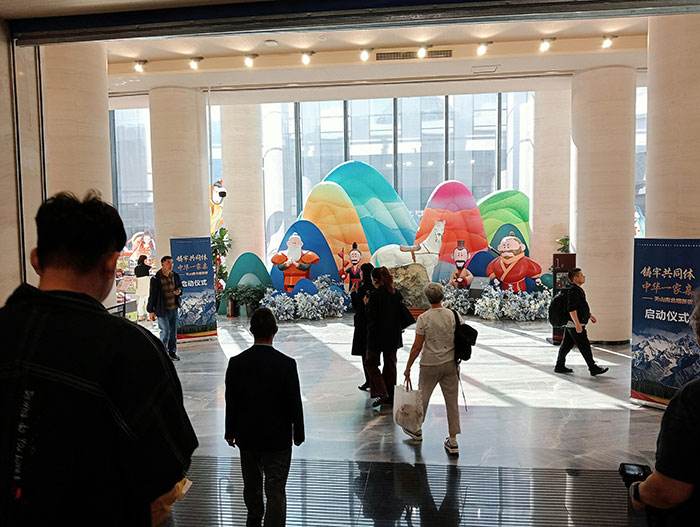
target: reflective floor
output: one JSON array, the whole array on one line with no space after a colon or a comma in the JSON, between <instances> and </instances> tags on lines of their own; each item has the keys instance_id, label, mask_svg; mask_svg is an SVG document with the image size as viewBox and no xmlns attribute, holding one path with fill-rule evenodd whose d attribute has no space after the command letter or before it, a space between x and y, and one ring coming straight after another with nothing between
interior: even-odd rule
<instances>
[{"instance_id":1,"label":"reflective floor","mask_svg":"<svg viewBox=\"0 0 700 527\"><path fill-rule=\"evenodd\" d=\"M313 322L282 323L274 345L297 360L304 402L307 442L294 450L289 499L289 525L371 525L374 517L377 525L432 525L429 516L449 525L628 525L624 491L615 472L621 461L652 464L662 411L637 406L629 402L630 371L629 346L593 348L597 363L611 368L609 374L590 378L582 358L574 349L567 364L576 371L564 376L552 372L557 350L544 340L551 332L548 323L484 323L480 320L468 320L480 333L472 360L462 366L461 376L468 407L460 400L462 429L459 458L448 458L442 446L448 428L440 390L434 392L425 422L423 444L416 445L395 426L389 409L372 410L366 393L356 388L363 381L360 359L350 355L352 317ZM196 481L190 496L177 506L180 523L188 507L195 509L195 489L209 488L212 495L204 500L219 523L181 523L177 525L244 525L245 509L239 494L241 483L236 449L228 447L223 439L224 408L224 376L228 358L247 348L252 342L245 319L220 319L219 340L180 345L181 362L175 363L183 385L186 406L201 442L192 471L210 482ZM597 502L596 509L584 509L570 492L584 482L587 496ZM444 489L452 486L458 480L459 520L449 520L455 509ZM404 335L405 348L399 351L398 371L402 373L414 334L410 328ZM196 467L220 467L231 486L229 492L219 480ZM367 498L375 495L375 480L390 493L376 505ZM595 510L613 512L618 523L595 516ZM427 488L437 511L432 517ZM401 488L404 481L410 481L412 491ZM413 381L418 382L418 366L414 366ZM365 491L358 493L358 482L364 482ZM292 491L294 481L300 482L298 491ZM338 505L327 495L338 495ZM387 482L399 482L398 491ZM335 493L332 485L343 485Z\"/></svg>"}]
</instances>

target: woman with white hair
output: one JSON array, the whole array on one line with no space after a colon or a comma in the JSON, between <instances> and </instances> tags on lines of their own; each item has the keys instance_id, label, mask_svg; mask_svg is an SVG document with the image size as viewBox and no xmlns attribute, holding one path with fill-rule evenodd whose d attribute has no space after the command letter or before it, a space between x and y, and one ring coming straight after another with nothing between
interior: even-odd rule
<instances>
[{"instance_id":1,"label":"woman with white hair","mask_svg":"<svg viewBox=\"0 0 700 527\"><path fill-rule=\"evenodd\" d=\"M420 354L419 388L422 394L424 414L424 420L432 393L438 383L440 385L446 405L449 434L445 441L444 447L448 454L458 455L459 451L456 435L460 433L460 422L458 400L459 380L454 347L455 316L453 311L442 306L444 295L443 287L436 283L428 283L423 291L431 306L430 310L418 316L415 340L411 349L404 375L407 381L410 381L410 369ZM422 441L422 430L410 430L403 428L404 432L416 441ZM461 324L461 317L457 316Z\"/></svg>"}]
</instances>

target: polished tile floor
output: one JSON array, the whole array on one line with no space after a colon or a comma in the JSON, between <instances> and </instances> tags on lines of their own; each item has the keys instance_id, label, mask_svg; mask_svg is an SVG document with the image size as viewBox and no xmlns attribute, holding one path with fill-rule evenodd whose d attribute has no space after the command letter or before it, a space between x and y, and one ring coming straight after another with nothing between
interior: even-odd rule
<instances>
[{"instance_id":1,"label":"polished tile floor","mask_svg":"<svg viewBox=\"0 0 700 527\"><path fill-rule=\"evenodd\" d=\"M400 482L402 471L442 474L439 485L458 475L464 482L487 470L487 480L503 481L499 471L506 469L525 475L530 489L537 479L531 474L546 474L570 487L576 484L575 476L584 471L592 488L608 486L611 500L618 483L614 472L622 461L652 464L662 411L641 407L629 402L630 371L629 346L594 347L596 362L611 369L606 375L591 378L580 355L574 349L567 364L576 371L566 376L552 372L557 348L545 342L551 327L545 323L485 322L478 319L467 320L479 330L479 340L472 359L462 366L461 376L468 407L460 400L462 429L459 458L447 457L442 445L448 429L440 390L433 394L424 428L424 443L417 445L394 425L390 409L372 410L367 394L356 389L363 380L360 358L351 356L352 316L340 319L281 323L275 346L297 360L305 409L306 442L294 451L290 481L302 477L304 464L310 464L329 477L325 485L342 480L347 492L357 497L350 482L359 475L390 470L394 479ZM246 349L252 342L245 318L230 319L219 317L219 339L180 345L181 362L175 363L183 386L186 407L201 443L192 469L215 465L228 474L233 486L240 485L237 452L223 441L225 371L228 358ZM530 495L522 497L526 505L523 511L502 501L500 512L488 511L489 506L475 504L468 514L491 514L489 521L462 515L455 525L617 525L594 518L571 520L575 511L567 505L567 522L531 520L541 513ZM320 496L317 500L306 497L301 502L290 493L290 525L365 525L360 520L333 521L337 508ZM177 523L187 525L244 525L243 503L223 512L218 497L210 506L224 523ZM379 521L375 525L450 525L450 522L411 521L411 512L394 521ZM398 372L403 371L415 332L410 328L404 335L405 348L399 351ZM620 524L636 525L625 516L624 488L615 497ZM293 511L300 506L320 508L320 513L307 520ZM368 518L365 505L351 510L357 518ZM558 490L548 498L556 502L568 498ZM179 504L175 520L188 509L186 500ZM444 498L433 496L439 510ZM223 486L219 481L215 493L221 494ZM520 513L531 519L519 523ZM553 508L543 497L542 507ZM417 383L417 364L412 377Z\"/></svg>"}]
</instances>

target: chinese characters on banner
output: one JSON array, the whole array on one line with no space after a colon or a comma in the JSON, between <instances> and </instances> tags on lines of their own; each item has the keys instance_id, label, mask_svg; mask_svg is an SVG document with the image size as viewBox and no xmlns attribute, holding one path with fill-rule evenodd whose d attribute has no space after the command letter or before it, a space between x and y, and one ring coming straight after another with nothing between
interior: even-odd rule
<instances>
[{"instance_id":1,"label":"chinese characters on banner","mask_svg":"<svg viewBox=\"0 0 700 527\"><path fill-rule=\"evenodd\" d=\"M178 338L194 338L203 337L207 338L216 335L216 313L213 270L211 250L211 242L209 237L198 237L196 238L179 238L170 240L174 269L180 276L183 285L182 302L179 314L178 327Z\"/></svg>"},{"instance_id":2,"label":"chinese characters on banner","mask_svg":"<svg viewBox=\"0 0 700 527\"><path fill-rule=\"evenodd\" d=\"M693 292L700 284L697 276L700 272L700 240L690 239L635 239L634 266L631 397L644 404L665 405L679 388L689 381L700 377L700 350L696 343L694 334L689 325L690 315L693 309Z\"/></svg>"}]
</instances>

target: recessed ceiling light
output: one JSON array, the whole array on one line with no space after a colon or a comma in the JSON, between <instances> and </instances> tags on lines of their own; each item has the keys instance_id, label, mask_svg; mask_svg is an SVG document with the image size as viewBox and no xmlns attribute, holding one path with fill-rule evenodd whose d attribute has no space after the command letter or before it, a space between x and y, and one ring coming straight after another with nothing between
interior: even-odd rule
<instances>
[{"instance_id":1,"label":"recessed ceiling light","mask_svg":"<svg viewBox=\"0 0 700 527\"><path fill-rule=\"evenodd\" d=\"M426 57L427 55L427 50L433 46L431 45L422 45L418 48L417 53L417 57L422 59Z\"/></svg>"},{"instance_id":2,"label":"recessed ceiling light","mask_svg":"<svg viewBox=\"0 0 700 527\"><path fill-rule=\"evenodd\" d=\"M369 60L370 56L370 52L373 51L373 48L363 48L365 49L361 49L360 58L363 62L365 62Z\"/></svg>"},{"instance_id":3,"label":"recessed ceiling light","mask_svg":"<svg viewBox=\"0 0 700 527\"><path fill-rule=\"evenodd\" d=\"M479 44L477 50L477 54L481 56L485 54L489 45L493 43L493 41L485 41L480 43Z\"/></svg>"},{"instance_id":4,"label":"recessed ceiling light","mask_svg":"<svg viewBox=\"0 0 700 527\"><path fill-rule=\"evenodd\" d=\"M145 60L136 60L134 64L134 70L140 73L144 72L144 67L147 62L149 61Z\"/></svg>"},{"instance_id":5,"label":"recessed ceiling light","mask_svg":"<svg viewBox=\"0 0 700 527\"><path fill-rule=\"evenodd\" d=\"M271 40L266 40L264 41L264 45L267 47L271 47L271 48L280 46L276 40L269 39Z\"/></svg>"},{"instance_id":6,"label":"recessed ceiling light","mask_svg":"<svg viewBox=\"0 0 700 527\"><path fill-rule=\"evenodd\" d=\"M198 69L199 62L203 61L203 57L191 57L190 61L189 62L189 67L194 70Z\"/></svg>"},{"instance_id":7,"label":"recessed ceiling light","mask_svg":"<svg viewBox=\"0 0 700 527\"><path fill-rule=\"evenodd\" d=\"M614 38L618 38L615 36L604 36L603 39L602 46L603 50L611 47L613 42L612 42Z\"/></svg>"},{"instance_id":8,"label":"recessed ceiling light","mask_svg":"<svg viewBox=\"0 0 700 527\"><path fill-rule=\"evenodd\" d=\"M553 38L542 38L541 41L540 48L539 48L541 52L545 52L549 50L553 41L557 39Z\"/></svg>"},{"instance_id":9,"label":"recessed ceiling light","mask_svg":"<svg viewBox=\"0 0 700 527\"><path fill-rule=\"evenodd\" d=\"M304 65L308 65L309 64L311 60L311 56L316 53L313 51L304 51L303 53L302 51L302 56L301 60Z\"/></svg>"},{"instance_id":10,"label":"recessed ceiling light","mask_svg":"<svg viewBox=\"0 0 700 527\"><path fill-rule=\"evenodd\" d=\"M324 42L322 41L327 41L328 37L325 35L320 35L318 38L318 40Z\"/></svg>"},{"instance_id":11,"label":"recessed ceiling light","mask_svg":"<svg viewBox=\"0 0 700 527\"><path fill-rule=\"evenodd\" d=\"M254 63L254 61L258 56L258 54L247 54L245 57L244 62L247 67L253 67Z\"/></svg>"}]
</instances>

